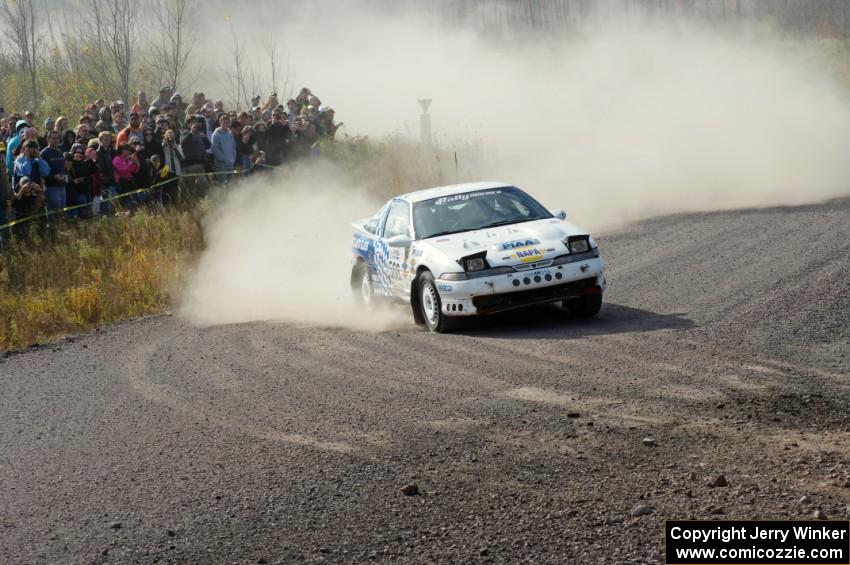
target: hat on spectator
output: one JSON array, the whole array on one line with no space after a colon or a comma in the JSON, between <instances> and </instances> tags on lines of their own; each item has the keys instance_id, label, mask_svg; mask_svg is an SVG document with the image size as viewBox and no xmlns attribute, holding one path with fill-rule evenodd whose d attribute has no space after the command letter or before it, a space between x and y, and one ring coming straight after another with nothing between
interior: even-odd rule
<instances>
[{"instance_id":1,"label":"hat on spectator","mask_svg":"<svg viewBox=\"0 0 850 565\"><path fill-rule=\"evenodd\" d=\"M170 100L171 102L175 102L177 100L182 100L182 94L178 91L173 94Z\"/></svg>"},{"instance_id":2,"label":"hat on spectator","mask_svg":"<svg viewBox=\"0 0 850 565\"><path fill-rule=\"evenodd\" d=\"M90 147L98 148L99 146L99 139L95 138L90 140L89 139L87 147L92 148Z\"/></svg>"},{"instance_id":3,"label":"hat on spectator","mask_svg":"<svg viewBox=\"0 0 850 565\"><path fill-rule=\"evenodd\" d=\"M49 117L45 119L44 124L45 128L47 128L48 124L55 124L55 122L53 118Z\"/></svg>"},{"instance_id":4,"label":"hat on spectator","mask_svg":"<svg viewBox=\"0 0 850 565\"><path fill-rule=\"evenodd\" d=\"M171 91L171 87L167 85L164 85L160 87L160 93L169 92Z\"/></svg>"},{"instance_id":5,"label":"hat on spectator","mask_svg":"<svg viewBox=\"0 0 850 565\"><path fill-rule=\"evenodd\" d=\"M38 149L39 147L38 142L35 140L30 140L24 144L24 147L29 149L30 148L34 148Z\"/></svg>"},{"instance_id":6,"label":"hat on spectator","mask_svg":"<svg viewBox=\"0 0 850 565\"><path fill-rule=\"evenodd\" d=\"M133 137L129 143L129 145L140 145L143 143L139 140L140 139Z\"/></svg>"},{"instance_id":7,"label":"hat on spectator","mask_svg":"<svg viewBox=\"0 0 850 565\"><path fill-rule=\"evenodd\" d=\"M130 119L135 118L140 118L139 113L134 111L129 114L129 117Z\"/></svg>"},{"instance_id":8,"label":"hat on spectator","mask_svg":"<svg viewBox=\"0 0 850 565\"><path fill-rule=\"evenodd\" d=\"M78 152L83 153L85 152L85 148L82 144L78 143L74 143L71 148L71 152L73 153L77 153Z\"/></svg>"}]
</instances>

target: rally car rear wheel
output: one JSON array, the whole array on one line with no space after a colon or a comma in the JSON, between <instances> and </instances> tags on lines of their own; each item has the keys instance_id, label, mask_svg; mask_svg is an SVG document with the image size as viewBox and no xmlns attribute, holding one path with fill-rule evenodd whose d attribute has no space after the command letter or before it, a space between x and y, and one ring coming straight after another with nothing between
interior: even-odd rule
<instances>
[{"instance_id":1,"label":"rally car rear wheel","mask_svg":"<svg viewBox=\"0 0 850 565\"><path fill-rule=\"evenodd\" d=\"M450 331L454 324L454 320L447 316L442 311L442 303L433 276L430 272L424 271L420 277L418 286L419 292L419 302L420 310L424 322L430 331L440 333Z\"/></svg>"},{"instance_id":2,"label":"rally car rear wheel","mask_svg":"<svg viewBox=\"0 0 850 565\"><path fill-rule=\"evenodd\" d=\"M355 301L361 304L368 305L372 303L373 299L373 288L368 268L364 262L360 261L355 266L352 273L351 281L352 293Z\"/></svg>"}]
</instances>

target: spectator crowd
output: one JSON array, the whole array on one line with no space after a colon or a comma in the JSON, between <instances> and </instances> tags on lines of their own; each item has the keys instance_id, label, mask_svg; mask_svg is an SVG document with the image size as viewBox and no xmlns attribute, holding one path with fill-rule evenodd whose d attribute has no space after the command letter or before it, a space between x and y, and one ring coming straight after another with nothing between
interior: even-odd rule
<instances>
[{"instance_id":1,"label":"spectator crowd","mask_svg":"<svg viewBox=\"0 0 850 565\"><path fill-rule=\"evenodd\" d=\"M274 92L263 102L258 95L252 99L250 108L242 111L226 110L223 101L209 101L203 93L195 93L190 101L184 101L181 93L163 85L157 98L149 102L144 91L139 91L135 102L126 110L123 102L100 99L86 106L74 124L67 116L47 117L39 124L33 111L7 114L0 106L0 245L12 234L24 235L28 230L27 221L12 226L11 231L1 227L18 219L43 216L51 225L67 217L82 219L114 214L119 209L132 211L143 205L158 208L176 205L206 194L211 182L228 185L235 173L250 174L275 168L294 161L317 156L322 138L332 141L340 124L335 123L334 110L326 106L306 87L296 97L281 104Z\"/></svg>"}]
</instances>

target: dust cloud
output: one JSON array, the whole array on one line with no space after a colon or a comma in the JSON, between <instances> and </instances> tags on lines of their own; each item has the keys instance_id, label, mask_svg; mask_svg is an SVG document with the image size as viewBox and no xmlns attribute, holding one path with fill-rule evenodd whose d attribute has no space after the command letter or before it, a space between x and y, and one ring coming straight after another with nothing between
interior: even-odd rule
<instances>
[{"instance_id":1,"label":"dust cloud","mask_svg":"<svg viewBox=\"0 0 850 565\"><path fill-rule=\"evenodd\" d=\"M850 194L850 159L844 158L850 139L850 97L831 71L834 65L821 40L789 40L766 27L718 27L703 20L643 18L607 12L564 34L503 30L488 31L439 20L434 10L388 9L380 1L324 2L316 14L287 14L280 36L295 71L297 86L307 85L336 110L348 133L377 135L398 131L418 135L418 98L432 98L433 130L442 148L477 146L476 166L468 173L463 165L473 157L460 151L461 180L503 180L526 188L552 208L566 208L575 221L590 228L672 212L799 204Z\"/></svg>"},{"instance_id":2,"label":"dust cloud","mask_svg":"<svg viewBox=\"0 0 850 565\"><path fill-rule=\"evenodd\" d=\"M351 258L351 221L374 214L383 203L365 196L336 169L326 166L300 170L286 176L256 175L228 193L212 213L205 228L207 247L182 296L179 315L201 325L267 320L281 320L368 330L385 330L406 325L409 319L391 307L366 310L356 305L351 297L350 280Z\"/></svg>"},{"instance_id":3,"label":"dust cloud","mask_svg":"<svg viewBox=\"0 0 850 565\"><path fill-rule=\"evenodd\" d=\"M594 230L665 213L811 203L850 195L850 106L847 93L835 77L822 40L787 40L769 29L716 28L703 21L644 19L614 15L590 20L564 37L501 30L491 33L463 25L447 25L434 16L410 10L375 10L374 3L338 2L334 10L300 11L280 21L280 37L295 72L295 87L309 86L347 123L343 133L379 136L394 132L418 136L418 98L432 98L433 131L440 148L462 147L458 180L504 180L526 189L551 208L566 208L573 222ZM293 186L239 188L228 207L230 212L209 225L210 247L188 292L187 309L197 321L233 321L274 317L327 323L347 307L350 220L372 213L380 204L338 182L312 183L305 177ZM250 29L252 20L245 14L232 14L234 26ZM209 47L226 62L226 40ZM255 47L257 67L262 69L262 49Z\"/></svg>"}]
</instances>

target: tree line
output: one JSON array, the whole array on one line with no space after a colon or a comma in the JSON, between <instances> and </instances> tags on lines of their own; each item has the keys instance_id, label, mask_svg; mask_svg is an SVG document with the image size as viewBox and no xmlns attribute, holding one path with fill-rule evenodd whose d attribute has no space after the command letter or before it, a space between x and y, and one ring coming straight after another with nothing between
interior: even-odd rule
<instances>
[{"instance_id":1,"label":"tree line","mask_svg":"<svg viewBox=\"0 0 850 565\"><path fill-rule=\"evenodd\" d=\"M433 11L437 9L442 17L457 23L472 24L487 28L506 28L523 27L538 30L561 30L600 15L631 14L646 16L669 16L697 18L717 22L755 21L774 25L784 30L804 34L845 38L850 34L850 1L846 0L407 0L410 4Z\"/></svg>"},{"instance_id":2,"label":"tree line","mask_svg":"<svg viewBox=\"0 0 850 565\"><path fill-rule=\"evenodd\" d=\"M28 110L56 113L79 108L96 98L119 99L129 103L137 90L158 90L163 84L175 91L191 87L201 74L209 70L222 72L226 77L223 90L232 106L246 107L251 96L267 90L288 96L293 87L295 78L278 41L270 32L267 38L258 38L264 47L247 58L244 44L234 27L230 26L230 59L210 62L199 47L202 32L198 15L205 5L199 0L74 0L57 3L46 0L0 0L0 103L8 112ZM211 63L220 68L209 69Z\"/></svg>"}]
</instances>

